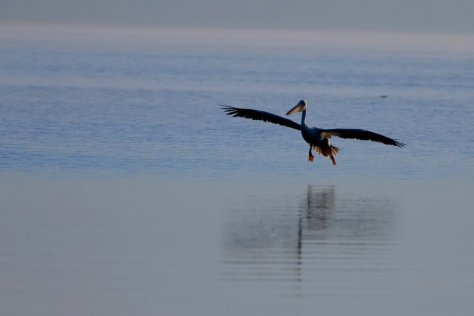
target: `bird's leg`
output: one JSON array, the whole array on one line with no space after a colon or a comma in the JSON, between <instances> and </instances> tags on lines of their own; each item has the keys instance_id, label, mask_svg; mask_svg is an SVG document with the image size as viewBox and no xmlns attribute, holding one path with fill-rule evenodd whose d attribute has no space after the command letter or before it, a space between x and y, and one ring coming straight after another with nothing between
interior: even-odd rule
<instances>
[{"instance_id":1,"label":"bird's leg","mask_svg":"<svg viewBox=\"0 0 474 316\"><path fill-rule=\"evenodd\" d=\"M336 165L336 161L332 153L330 153L330 158L332 161L333 165Z\"/></svg>"},{"instance_id":2,"label":"bird's leg","mask_svg":"<svg viewBox=\"0 0 474 316\"><path fill-rule=\"evenodd\" d=\"M311 161L311 163L314 159L314 155L312 153L312 147L310 144L309 150L309 154L308 161Z\"/></svg>"}]
</instances>

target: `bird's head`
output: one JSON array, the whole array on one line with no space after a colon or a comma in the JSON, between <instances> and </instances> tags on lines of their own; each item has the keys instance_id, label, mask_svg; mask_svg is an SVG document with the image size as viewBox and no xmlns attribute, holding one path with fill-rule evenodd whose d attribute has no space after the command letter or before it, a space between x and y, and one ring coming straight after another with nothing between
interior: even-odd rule
<instances>
[{"instance_id":1,"label":"bird's head","mask_svg":"<svg viewBox=\"0 0 474 316\"><path fill-rule=\"evenodd\" d=\"M290 115L295 113L300 112L306 111L307 103L307 101L305 100L300 100L297 105L296 105L286 113L286 115Z\"/></svg>"}]
</instances>

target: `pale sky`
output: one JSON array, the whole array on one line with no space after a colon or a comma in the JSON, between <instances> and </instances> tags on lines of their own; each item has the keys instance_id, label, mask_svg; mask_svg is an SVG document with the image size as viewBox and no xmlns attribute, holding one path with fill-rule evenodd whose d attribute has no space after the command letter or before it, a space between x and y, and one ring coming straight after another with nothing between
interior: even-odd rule
<instances>
[{"instance_id":1,"label":"pale sky","mask_svg":"<svg viewBox=\"0 0 474 316\"><path fill-rule=\"evenodd\" d=\"M336 30L395 31L434 32L451 32L474 33L474 0L468 0L0 0L0 23L21 22L70 23L77 24L81 23L113 25L120 24L145 26L200 27L251 28Z\"/></svg>"}]
</instances>

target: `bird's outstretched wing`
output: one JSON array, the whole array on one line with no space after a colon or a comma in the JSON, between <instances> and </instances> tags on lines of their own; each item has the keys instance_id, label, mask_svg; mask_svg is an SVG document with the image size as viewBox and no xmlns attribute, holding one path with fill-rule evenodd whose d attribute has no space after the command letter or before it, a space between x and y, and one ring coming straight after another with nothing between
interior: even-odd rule
<instances>
[{"instance_id":1,"label":"bird's outstretched wing","mask_svg":"<svg viewBox=\"0 0 474 316\"><path fill-rule=\"evenodd\" d=\"M226 115L231 115L235 117L241 117L250 119L263 121L281 125L292 128L297 130L301 130L301 125L293 121L271 113L263 111L251 109L241 108L234 107L225 105L221 105L222 109L228 114Z\"/></svg>"},{"instance_id":2,"label":"bird's outstretched wing","mask_svg":"<svg viewBox=\"0 0 474 316\"><path fill-rule=\"evenodd\" d=\"M403 147L405 146L405 144L396 140L377 133L361 129L323 129L322 136L327 138L331 138L331 136L334 136L342 138L346 138L364 140L368 140L394 146Z\"/></svg>"}]
</instances>

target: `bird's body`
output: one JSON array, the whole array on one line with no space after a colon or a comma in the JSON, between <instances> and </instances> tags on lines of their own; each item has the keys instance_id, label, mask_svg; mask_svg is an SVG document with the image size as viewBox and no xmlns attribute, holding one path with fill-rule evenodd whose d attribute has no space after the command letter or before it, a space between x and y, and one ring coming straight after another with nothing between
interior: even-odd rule
<instances>
[{"instance_id":1,"label":"bird's body","mask_svg":"<svg viewBox=\"0 0 474 316\"><path fill-rule=\"evenodd\" d=\"M302 112L301 121L301 125L293 121L268 112L250 109L239 108L228 106L222 106L224 110L229 115L236 117L242 117L257 120L266 121L295 129L300 130L303 138L310 146L308 160L313 161L314 157L312 153L312 149L316 150L318 154L330 158L333 164L336 164L335 156L340 149L330 144L330 138L333 136L344 138L349 138L363 140L369 140L399 147L406 145L394 139L369 131L361 129L323 129L307 125L305 121L306 116L307 104L306 100L301 100L297 105L287 112L287 116L298 112Z\"/></svg>"},{"instance_id":2,"label":"bird's body","mask_svg":"<svg viewBox=\"0 0 474 316\"><path fill-rule=\"evenodd\" d=\"M305 123L306 111L305 109L302 114L301 125L301 134L304 140L310 145L309 152L308 160L313 162L314 158L312 154L312 149L316 150L319 154L326 157L329 156L335 166L336 162L334 156L338 153L339 149L337 147L330 145L329 139L323 136L324 130L314 127L310 126Z\"/></svg>"}]
</instances>

